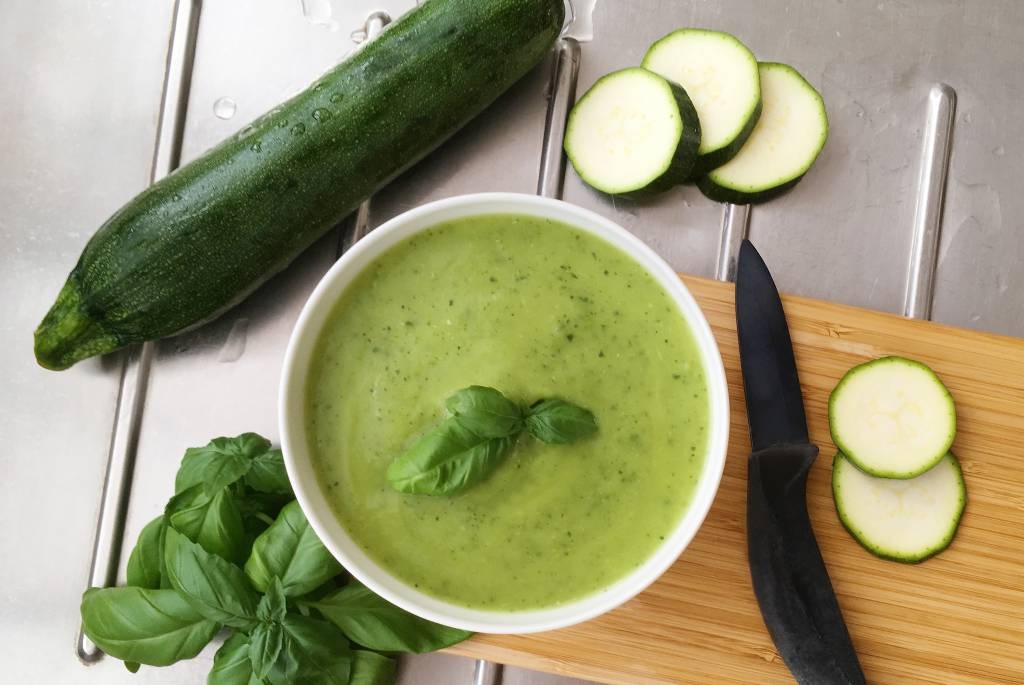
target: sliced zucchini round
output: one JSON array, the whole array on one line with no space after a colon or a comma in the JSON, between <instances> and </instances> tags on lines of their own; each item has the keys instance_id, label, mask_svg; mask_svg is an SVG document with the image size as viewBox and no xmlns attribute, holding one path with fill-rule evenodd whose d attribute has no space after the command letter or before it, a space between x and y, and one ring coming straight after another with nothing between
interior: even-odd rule
<instances>
[{"instance_id":1,"label":"sliced zucchini round","mask_svg":"<svg viewBox=\"0 0 1024 685\"><path fill-rule=\"evenodd\" d=\"M666 190L685 181L692 171L700 140L700 124L692 103L683 88L644 68L629 68L601 77L576 104L569 115L564 143L567 155L580 177L592 187L609 194L643 196Z\"/></svg>"},{"instance_id":2,"label":"sliced zucchini round","mask_svg":"<svg viewBox=\"0 0 1024 685\"><path fill-rule=\"evenodd\" d=\"M728 33L701 29L681 29L667 35L653 44L644 57L642 66L682 86L692 100L700 121L702 134L698 157L691 178L697 178L727 162L737 154L751 133L761 113L761 88L757 60L744 44Z\"/></svg>"},{"instance_id":3,"label":"sliced zucchini round","mask_svg":"<svg viewBox=\"0 0 1024 685\"><path fill-rule=\"evenodd\" d=\"M815 161L824 146L828 132L827 114L820 94L792 67L777 63L759 63L762 104L762 112L749 138L735 157L698 180L698 186L705 195L713 200L738 204L753 204L777 197L795 185Z\"/></svg>"},{"instance_id":4,"label":"sliced zucchini round","mask_svg":"<svg viewBox=\"0 0 1024 685\"><path fill-rule=\"evenodd\" d=\"M956 414L952 395L935 373L923 363L896 356L888 356L859 365L848 371L830 395L828 408L830 428L834 443L857 467L868 474L882 478L905 479L914 478L935 466L949 451L956 433Z\"/></svg>"},{"instance_id":5,"label":"sliced zucchini round","mask_svg":"<svg viewBox=\"0 0 1024 685\"><path fill-rule=\"evenodd\" d=\"M946 549L953 539L966 505L966 488L961 468L955 456L950 452L932 469L913 479L898 480L873 477L857 468L839 452L833 462L832 489L838 515L844 526L865 549L882 558L908 563L920 562Z\"/></svg>"}]
</instances>

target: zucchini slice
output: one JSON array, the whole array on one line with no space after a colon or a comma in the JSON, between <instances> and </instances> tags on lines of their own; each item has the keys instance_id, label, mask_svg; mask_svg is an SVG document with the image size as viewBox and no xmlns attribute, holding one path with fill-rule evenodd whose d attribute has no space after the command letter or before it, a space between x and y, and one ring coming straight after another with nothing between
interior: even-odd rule
<instances>
[{"instance_id":1,"label":"zucchini slice","mask_svg":"<svg viewBox=\"0 0 1024 685\"><path fill-rule=\"evenodd\" d=\"M820 94L792 67L777 63L759 63L762 101L762 113L749 138L736 156L723 165L710 171L698 181L698 187L708 197L716 201L743 204L759 203L776 197L794 186L813 164L824 146L828 132L827 114Z\"/></svg>"},{"instance_id":2,"label":"zucchini slice","mask_svg":"<svg viewBox=\"0 0 1024 685\"><path fill-rule=\"evenodd\" d=\"M868 474L884 478L905 479L914 478L935 466L949 451L956 433L956 414L952 396L935 373L923 363L896 356L888 356L859 365L849 370L830 395L828 408L830 428L834 443L857 467Z\"/></svg>"},{"instance_id":3,"label":"zucchini slice","mask_svg":"<svg viewBox=\"0 0 1024 685\"><path fill-rule=\"evenodd\" d=\"M882 558L908 563L920 562L946 549L953 539L966 505L966 488L961 468L955 456L948 452L935 467L916 478L901 480L873 477L856 468L840 451L833 460L832 489L838 515L843 525L866 550Z\"/></svg>"},{"instance_id":4,"label":"zucchini slice","mask_svg":"<svg viewBox=\"0 0 1024 685\"><path fill-rule=\"evenodd\" d=\"M682 86L692 100L700 121L702 134L698 157L691 178L695 179L724 164L737 154L751 133L761 113L761 88L757 60L744 44L728 33L702 29L681 29L667 35L653 44L644 57L642 66Z\"/></svg>"},{"instance_id":5,"label":"zucchini slice","mask_svg":"<svg viewBox=\"0 0 1024 685\"><path fill-rule=\"evenodd\" d=\"M697 114L687 94L681 87L644 68L628 68L605 76L598 80L576 104L569 115L564 145L568 157L582 179L596 189L609 194L643 196L666 190L685 181L691 173L701 137L700 125Z\"/></svg>"}]
</instances>

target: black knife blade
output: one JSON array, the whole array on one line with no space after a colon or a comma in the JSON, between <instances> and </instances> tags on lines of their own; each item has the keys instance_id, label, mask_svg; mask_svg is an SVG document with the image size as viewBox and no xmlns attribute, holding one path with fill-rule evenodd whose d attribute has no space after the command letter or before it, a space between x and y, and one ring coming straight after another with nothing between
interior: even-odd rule
<instances>
[{"instance_id":1,"label":"black knife blade","mask_svg":"<svg viewBox=\"0 0 1024 685\"><path fill-rule=\"evenodd\" d=\"M741 244L736 281L736 312L741 364L752 447L757 451L773 445L808 443L808 434L802 396L788 327L777 289L764 261L748 239Z\"/></svg>"},{"instance_id":2,"label":"black knife blade","mask_svg":"<svg viewBox=\"0 0 1024 685\"><path fill-rule=\"evenodd\" d=\"M748 491L747 522L748 558L753 586L766 625L784 662L800 685L865 685L866 682L839 607L809 520L806 505L806 478L819 450L809 442L802 398L787 322L776 286L763 260L749 241L742 242L737 270L736 307L740 354L753 452L748 461Z\"/></svg>"}]
</instances>

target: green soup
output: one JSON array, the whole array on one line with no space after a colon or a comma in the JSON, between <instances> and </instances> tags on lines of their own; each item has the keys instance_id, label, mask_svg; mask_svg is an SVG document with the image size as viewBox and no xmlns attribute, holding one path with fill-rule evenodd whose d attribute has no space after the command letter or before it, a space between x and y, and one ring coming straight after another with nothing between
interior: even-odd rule
<instances>
[{"instance_id":1,"label":"green soup","mask_svg":"<svg viewBox=\"0 0 1024 685\"><path fill-rule=\"evenodd\" d=\"M308 379L306 428L315 468L325 496L345 528L370 557L400 579L437 598L478 609L523 610L553 607L599 591L642 564L676 525L690 502L704 459L709 408L705 378L695 340L673 301L647 272L611 244L562 223L520 215L488 215L445 223L396 245L365 269L335 306L318 341ZM389 463L420 434L444 416L443 400L455 390L474 384L493 386L518 402L558 396L591 409L600 422L597 436L565 446L543 445L524 435L513 453L487 481L450 498L400 494L389 487L385 475Z\"/></svg>"}]
</instances>

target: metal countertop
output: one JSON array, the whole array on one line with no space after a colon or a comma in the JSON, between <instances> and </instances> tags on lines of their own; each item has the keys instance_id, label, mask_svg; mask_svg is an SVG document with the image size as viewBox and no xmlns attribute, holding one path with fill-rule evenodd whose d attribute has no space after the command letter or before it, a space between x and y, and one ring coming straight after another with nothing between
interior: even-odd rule
<instances>
[{"instance_id":1,"label":"metal countertop","mask_svg":"<svg viewBox=\"0 0 1024 685\"><path fill-rule=\"evenodd\" d=\"M0 375L4 380L0 432L9 448L0 454L0 546L9 551L0 570L0 642L10 683L202 683L214 650L190 662L133 676L109 658L86 668L76 657L79 597L87 582L109 452L135 443L126 421L137 354L90 360L57 375L34 365L31 334L96 226L174 161L173 130L180 128L180 157L189 160L311 81L355 47L351 36L376 9L398 17L414 0L150 0L91 0L79 2L7 3L0 7L0 344ZM795 0L787 3L749 0L599 0L594 17L596 39L579 52L579 93L605 72L635 64L652 41L676 26L702 26L734 32L761 58L791 63L822 91L830 115L831 137L816 167L791 194L750 211L749 230L784 291L899 313L905 311L907 282L921 286L930 246L937 251L932 319L982 330L1024 336L1024 238L1013 218L1024 213L1024 119L1017 114L1024 97L1024 4L1011 0ZM338 252L339 228L246 302L209 326L155 345L141 413L122 564L141 527L163 506L183 449L218 435L252 430L276 438L276 384L285 342L303 300ZM371 226L433 198L486 190L536 192L549 102L571 96L573 47L562 46L560 71L549 59L444 147L375 197L369 215ZM743 223L724 224L725 210L688 186L644 205L610 200L587 189L569 169L563 198L614 219L649 243L679 271L715 277L720 250L727 253ZM920 222L919 190L928 178L929 118L955 112L941 234L932 245L933 228ZM401 684L471 683L472 661L434 654L404 661ZM506 668L504 685L563 685L577 681ZM126 358L129 362L119 428L114 429ZM953 87L957 102L937 102L941 82Z\"/></svg>"}]
</instances>

